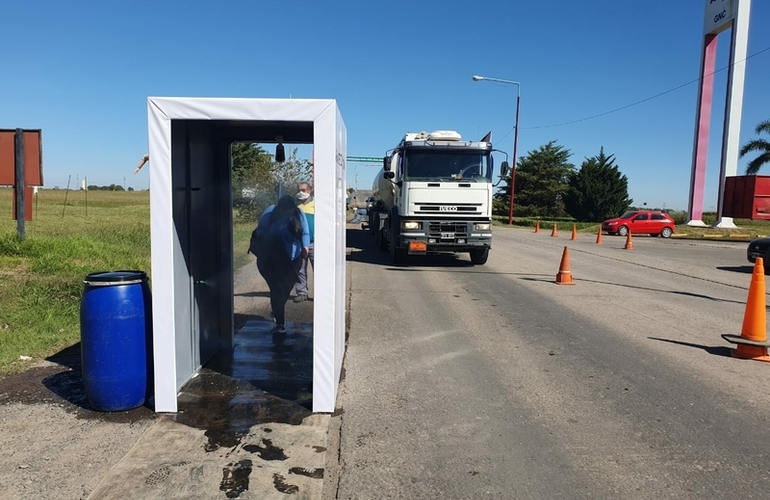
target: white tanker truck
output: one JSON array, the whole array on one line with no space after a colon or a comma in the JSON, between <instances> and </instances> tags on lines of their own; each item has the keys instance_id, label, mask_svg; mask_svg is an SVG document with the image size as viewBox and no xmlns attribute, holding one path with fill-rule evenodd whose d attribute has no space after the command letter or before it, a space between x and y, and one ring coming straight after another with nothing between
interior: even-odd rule
<instances>
[{"instance_id":1,"label":"white tanker truck","mask_svg":"<svg viewBox=\"0 0 770 500\"><path fill-rule=\"evenodd\" d=\"M388 249L394 264L404 265L408 255L452 252L468 252L473 263L480 266L486 263L492 240L492 213L493 177L492 143L462 141L460 134L453 131L440 130L429 133L407 133L396 147L385 156L383 169L378 172L373 184L374 205L369 212L369 226L380 249ZM502 162L500 176L505 177L509 168L507 162Z\"/></svg>"}]
</instances>

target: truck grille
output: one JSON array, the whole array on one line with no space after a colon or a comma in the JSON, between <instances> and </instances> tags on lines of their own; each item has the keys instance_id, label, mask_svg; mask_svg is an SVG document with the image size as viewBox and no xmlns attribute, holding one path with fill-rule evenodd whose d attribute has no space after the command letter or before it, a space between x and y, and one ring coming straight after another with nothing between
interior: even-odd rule
<instances>
[{"instance_id":1,"label":"truck grille","mask_svg":"<svg viewBox=\"0 0 770 500\"><path fill-rule=\"evenodd\" d=\"M457 237L465 237L468 233L468 225L463 223L441 223L435 222L429 224L428 232L430 237L439 238L442 233L452 233Z\"/></svg>"}]
</instances>

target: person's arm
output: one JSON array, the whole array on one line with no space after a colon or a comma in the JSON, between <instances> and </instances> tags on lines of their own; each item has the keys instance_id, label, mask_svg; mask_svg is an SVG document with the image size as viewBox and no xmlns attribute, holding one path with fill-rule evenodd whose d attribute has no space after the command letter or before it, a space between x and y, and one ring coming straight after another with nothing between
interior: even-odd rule
<instances>
[{"instance_id":1,"label":"person's arm","mask_svg":"<svg viewBox=\"0 0 770 500\"><path fill-rule=\"evenodd\" d=\"M269 218L270 218L270 214L273 210L275 206L271 205L264 211L258 222L257 232L260 236L264 235L267 230L270 223Z\"/></svg>"},{"instance_id":2,"label":"person's arm","mask_svg":"<svg viewBox=\"0 0 770 500\"><path fill-rule=\"evenodd\" d=\"M301 210L299 210L300 214L300 218L302 225L303 232L302 235L302 245L304 249L309 250L310 244L310 238L309 227L305 213Z\"/></svg>"}]
</instances>

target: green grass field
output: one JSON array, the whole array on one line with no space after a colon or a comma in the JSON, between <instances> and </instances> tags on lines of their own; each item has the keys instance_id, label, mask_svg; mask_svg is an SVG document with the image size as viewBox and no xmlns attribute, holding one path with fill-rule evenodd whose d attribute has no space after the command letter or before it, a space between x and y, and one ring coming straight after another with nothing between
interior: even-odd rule
<instances>
[{"instance_id":1,"label":"green grass field","mask_svg":"<svg viewBox=\"0 0 770 500\"><path fill-rule=\"evenodd\" d=\"M95 272L123 269L144 270L150 275L150 224L149 191L130 192L41 190L32 200L33 220L25 223L26 238L19 240L17 232L17 222L13 219L13 191L9 188L0 188L0 374L19 370L80 341L79 313L85 275ZM245 263L249 257L246 252L248 238L252 229L251 224L236 224L234 230L236 265ZM19 356L30 356L32 360L21 360Z\"/></svg>"}]
</instances>

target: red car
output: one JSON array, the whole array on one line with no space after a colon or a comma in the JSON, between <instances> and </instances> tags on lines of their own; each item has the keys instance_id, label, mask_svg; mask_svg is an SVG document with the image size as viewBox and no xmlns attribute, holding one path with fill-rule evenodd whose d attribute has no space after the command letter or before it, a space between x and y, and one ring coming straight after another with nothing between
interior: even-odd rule
<instances>
[{"instance_id":1,"label":"red car","mask_svg":"<svg viewBox=\"0 0 770 500\"><path fill-rule=\"evenodd\" d=\"M669 238L675 231L675 223L669 214L660 211L650 210L638 210L629 212L617 218L607 220L602 223L602 231L606 231L609 235L616 235L625 236L630 232L633 234L648 234L651 236L656 236L660 235L664 238Z\"/></svg>"}]
</instances>

